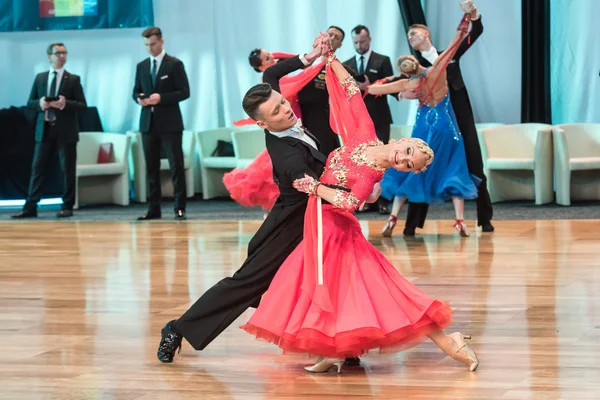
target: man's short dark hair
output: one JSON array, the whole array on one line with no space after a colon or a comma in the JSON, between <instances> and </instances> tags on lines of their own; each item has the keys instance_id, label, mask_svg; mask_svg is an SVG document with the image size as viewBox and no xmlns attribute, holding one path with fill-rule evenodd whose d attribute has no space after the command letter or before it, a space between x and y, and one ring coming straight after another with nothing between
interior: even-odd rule
<instances>
[{"instance_id":1,"label":"man's short dark hair","mask_svg":"<svg viewBox=\"0 0 600 400\"><path fill-rule=\"evenodd\" d=\"M244 110L249 117L255 120L259 120L259 114L258 110L260 106L268 100L271 96L272 90L271 86L267 83L261 83L254 86L247 91L243 99L242 105Z\"/></svg>"},{"instance_id":2,"label":"man's short dark hair","mask_svg":"<svg viewBox=\"0 0 600 400\"><path fill-rule=\"evenodd\" d=\"M345 37L345 33L343 29L338 26L332 25L328 28L328 30L333 28L334 29L335 29L341 32L342 34L342 43Z\"/></svg>"},{"instance_id":3,"label":"man's short dark hair","mask_svg":"<svg viewBox=\"0 0 600 400\"><path fill-rule=\"evenodd\" d=\"M47 48L47 53L48 55L52 55L53 54L53 50L55 46L63 47L67 48L66 47L63 43L58 42L56 43L51 43Z\"/></svg>"},{"instance_id":4,"label":"man's short dark hair","mask_svg":"<svg viewBox=\"0 0 600 400\"><path fill-rule=\"evenodd\" d=\"M151 27L146 29L142 32L142 36L146 38L150 38L152 36L156 36L158 40L162 39L162 32L160 28L156 27Z\"/></svg>"},{"instance_id":5,"label":"man's short dark hair","mask_svg":"<svg viewBox=\"0 0 600 400\"><path fill-rule=\"evenodd\" d=\"M363 29L364 30L365 30L370 37L370 32L368 28L366 26L362 25L358 25L352 29L352 33L356 35L359 35Z\"/></svg>"},{"instance_id":6,"label":"man's short dark hair","mask_svg":"<svg viewBox=\"0 0 600 400\"><path fill-rule=\"evenodd\" d=\"M255 71L260 73L262 71L258 68L262 66L262 62L261 57L260 59L262 49L260 48L254 48L250 53L248 58L249 60L250 65L252 66Z\"/></svg>"}]
</instances>

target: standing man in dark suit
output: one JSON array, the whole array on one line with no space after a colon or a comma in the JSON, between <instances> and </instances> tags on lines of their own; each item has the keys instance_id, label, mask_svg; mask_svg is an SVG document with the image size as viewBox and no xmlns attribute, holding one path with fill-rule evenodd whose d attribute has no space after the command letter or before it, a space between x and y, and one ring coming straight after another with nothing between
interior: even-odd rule
<instances>
[{"instance_id":1,"label":"standing man in dark suit","mask_svg":"<svg viewBox=\"0 0 600 400\"><path fill-rule=\"evenodd\" d=\"M183 121L179 106L179 102L186 100L190 95L189 83L183 63L178 59L166 54L163 48L164 41L160 28L152 27L143 31L144 43L151 56L137 65L133 99L143 107L140 118L140 129L148 178L149 210L137 220L149 220L161 218L160 153L161 145L164 149L169 162L174 190L175 205L174 210L176 219L181 220L185 219L186 197L186 185L184 169L184 160L182 147Z\"/></svg>"},{"instance_id":2,"label":"standing man in dark suit","mask_svg":"<svg viewBox=\"0 0 600 400\"><path fill-rule=\"evenodd\" d=\"M345 67L348 67L357 72L357 82L360 88L363 93L367 90L367 86L376 81L394 75L392 65L389 57L375 52L370 47L371 42L370 31L365 25L358 25L352 31L352 38L356 52L355 56L347 60L343 63ZM392 123L392 116L386 96L381 96L377 97L370 95L365 98L366 106L375 126L377 137L385 144L389 143L390 133L390 126ZM390 94L394 99L398 100L397 94Z\"/></svg>"},{"instance_id":3,"label":"standing man in dark suit","mask_svg":"<svg viewBox=\"0 0 600 400\"><path fill-rule=\"evenodd\" d=\"M481 183L478 187L478 196L476 200L477 212L477 225L482 227L482 232L493 232L494 228L491 222L493 215L491 200L487 188L487 179L483 170L483 161L472 109L467 90L461 72L459 63L462 56L475 42L483 31L483 25L481 19L481 15L476 12L476 7L471 2L467 1L461 4L462 10L477 16L471 19L472 27L468 37L461 43L456 53L447 68L447 77L450 97L460 131L463 137L469 171L481 179ZM409 44L417 51L416 57L423 66L427 67L431 66L443 51L438 52L431 42L429 29L424 25L417 24L410 27L408 33ZM417 227L423 228L429 205L422 203L409 203L404 235L409 236L414 236ZM414 97L407 94L407 98Z\"/></svg>"},{"instance_id":4,"label":"standing man in dark suit","mask_svg":"<svg viewBox=\"0 0 600 400\"><path fill-rule=\"evenodd\" d=\"M43 192L44 175L49 162L53 160L58 150L61 169L65 176L61 210L56 217L63 218L72 216L76 193L76 178L77 144L79 140L79 131L77 111L87 107L79 76L71 74L64 69L67 58L67 51L64 43L51 43L46 50L51 67L49 71L38 74L35 79L28 102L28 106L38 110L35 133L35 150L27 200L21 212L12 215L12 218L24 218L37 217L37 204L41 199Z\"/></svg>"},{"instance_id":5,"label":"standing man in dark suit","mask_svg":"<svg viewBox=\"0 0 600 400\"><path fill-rule=\"evenodd\" d=\"M371 38L369 29L363 25L359 25L352 29L352 37L356 55L342 63L346 68L357 72L357 76L356 80L363 94L367 90L367 86L376 81L394 75L392 65L389 57L372 51L371 46ZM392 116L386 96L377 96L368 95L364 101L375 127L377 136L383 143L388 144L390 136L390 127L392 123ZM381 197L377 202L380 213L384 214L388 213L388 202L385 198ZM398 99L397 94L390 94L397 101ZM365 204L364 211L368 210L369 206Z\"/></svg>"},{"instance_id":6,"label":"standing man in dark suit","mask_svg":"<svg viewBox=\"0 0 600 400\"><path fill-rule=\"evenodd\" d=\"M248 257L239 270L231 277L223 279L201 296L179 319L168 322L162 330L157 356L161 362L171 362L184 337L197 350L202 350L209 344L249 307L257 307L262 296L266 291L280 266L302 240L307 197L293 188L293 181L308 175L316 178L320 176L326 163L326 157L318 150L320 146L319 140L300 124L289 103L279 92L279 79L270 79L274 76L267 73L272 67L265 71L263 83L253 86L246 94L243 101L243 107L248 116L256 121L258 126L265 129L266 146L272 161L274 179L280 190L280 196L263 223L248 245ZM304 63L311 63L321 55L321 49L318 45L308 54L294 57L280 63L288 73L298 69Z\"/></svg>"}]
</instances>

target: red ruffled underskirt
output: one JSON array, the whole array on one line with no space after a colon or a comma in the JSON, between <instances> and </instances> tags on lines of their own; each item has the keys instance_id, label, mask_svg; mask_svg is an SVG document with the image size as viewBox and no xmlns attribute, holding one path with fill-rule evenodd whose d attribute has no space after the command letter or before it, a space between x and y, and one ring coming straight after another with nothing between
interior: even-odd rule
<instances>
[{"instance_id":1,"label":"red ruffled underskirt","mask_svg":"<svg viewBox=\"0 0 600 400\"><path fill-rule=\"evenodd\" d=\"M452 316L451 308L447 303L443 303L433 315L428 315L417 323L386 334L381 329L373 327L358 328L352 331L341 332L332 337L327 336L315 329L302 329L296 335L288 334L281 336L262 328L257 327L249 323L240 327L260 340L265 341L278 345L286 353L306 353L335 358L349 358L358 357L374 349L378 349L382 353L389 353L402 351L415 346L424 341L430 332L450 325Z\"/></svg>"},{"instance_id":2,"label":"red ruffled underskirt","mask_svg":"<svg viewBox=\"0 0 600 400\"><path fill-rule=\"evenodd\" d=\"M404 278L391 264L364 236L357 219L349 213L324 204L323 209L324 279L333 307L334 313L327 312L311 301L308 294L302 290L304 268L317 268L305 262L303 249L304 240L293 252L279 270L271 285L251 319L241 328L260 339L276 344L286 352L295 353L306 353L331 357L356 357L376 349L382 352L400 351L422 342L431 331L447 327L451 323L452 311L449 304L430 297Z\"/></svg>"},{"instance_id":3,"label":"red ruffled underskirt","mask_svg":"<svg viewBox=\"0 0 600 400\"><path fill-rule=\"evenodd\" d=\"M246 207L260 206L265 210L270 210L276 201L279 195L279 189L277 185L273 180L273 173L271 161L268 152L265 150L254 159L252 163L245 168L237 168L224 175L223 182L230 194L231 198L240 204Z\"/></svg>"}]
</instances>

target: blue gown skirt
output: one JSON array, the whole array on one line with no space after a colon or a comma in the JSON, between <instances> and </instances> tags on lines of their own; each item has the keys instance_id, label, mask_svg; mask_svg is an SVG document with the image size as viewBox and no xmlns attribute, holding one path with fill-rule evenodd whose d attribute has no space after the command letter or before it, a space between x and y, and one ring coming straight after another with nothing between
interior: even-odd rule
<instances>
[{"instance_id":1,"label":"blue gown skirt","mask_svg":"<svg viewBox=\"0 0 600 400\"><path fill-rule=\"evenodd\" d=\"M410 202L431 204L444 202L454 197L465 199L473 199L477 197L477 187L482 181L468 171L463 139L458 127L453 109L448 95L434 107L424 104L419 108L411 137L423 139L434 152L434 161L428 166L426 171L417 174L399 171L391 168L387 170L381 182L382 196L391 201L395 196L402 197L406 196Z\"/></svg>"}]
</instances>

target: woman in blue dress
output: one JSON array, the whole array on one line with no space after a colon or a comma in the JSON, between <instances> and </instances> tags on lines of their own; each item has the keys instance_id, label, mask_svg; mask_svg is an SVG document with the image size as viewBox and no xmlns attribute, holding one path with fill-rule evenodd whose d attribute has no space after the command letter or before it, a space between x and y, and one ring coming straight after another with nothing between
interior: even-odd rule
<instances>
[{"instance_id":1,"label":"woman in blue dress","mask_svg":"<svg viewBox=\"0 0 600 400\"><path fill-rule=\"evenodd\" d=\"M399 57L396 64L401 73L410 76L410 79L404 79L389 83L375 83L369 87L369 94L378 95L409 91L416 91L420 103L412 136L424 140L434 152L436 158L426 171L418 174L408 173L391 169L386 172L381 183L382 196L394 201L391 214L382 232L383 236L390 237L395 226L398 213L407 199L413 202L430 204L444 202L451 199L455 209L455 227L462 238L470 235L464 220L464 199L473 199L477 197L477 185L481 182L468 171L463 139L459 130L449 97L446 79L446 67L454 55L468 28L468 17L464 17L461 22L452 42L431 67L427 68L421 66L416 58L411 55L406 55Z\"/></svg>"}]
</instances>

